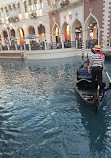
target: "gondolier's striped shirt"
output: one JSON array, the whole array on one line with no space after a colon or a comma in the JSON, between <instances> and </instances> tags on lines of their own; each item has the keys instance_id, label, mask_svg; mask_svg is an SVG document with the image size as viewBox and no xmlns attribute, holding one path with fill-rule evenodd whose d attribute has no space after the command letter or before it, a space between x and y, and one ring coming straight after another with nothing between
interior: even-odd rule
<instances>
[{"instance_id":1,"label":"gondolier's striped shirt","mask_svg":"<svg viewBox=\"0 0 111 158\"><path fill-rule=\"evenodd\" d=\"M102 67L102 62L104 61L103 57L99 54L93 54L90 59L90 62L92 60L93 61L92 66L93 67L97 67L98 66Z\"/></svg>"}]
</instances>

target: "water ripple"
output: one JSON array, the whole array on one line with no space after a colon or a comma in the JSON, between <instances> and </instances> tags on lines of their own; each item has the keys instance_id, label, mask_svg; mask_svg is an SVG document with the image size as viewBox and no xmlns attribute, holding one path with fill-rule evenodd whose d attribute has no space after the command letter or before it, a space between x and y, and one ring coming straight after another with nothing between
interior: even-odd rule
<instances>
[{"instance_id":1,"label":"water ripple","mask_svg":"<svg viewBox=\"0 0 111 158\"><path fill-rule=\"evenodd\" d=\"M111 100L110 98L111 94L110 90L107 94L104 105L103 104L96 116L92 109L84 104L78 97L74 88L74 73L82 62L80 57L73 58L63 59L44 61L25 61L17 59L6 59L0 60L1 78L0 87L0 154L0 158L27 158L31 157L36 158L103 158L110 158L111 152L111 108L110 104ZM107 68L111 76L110 63L106 63Z\"/></svg>"}]
</instances>

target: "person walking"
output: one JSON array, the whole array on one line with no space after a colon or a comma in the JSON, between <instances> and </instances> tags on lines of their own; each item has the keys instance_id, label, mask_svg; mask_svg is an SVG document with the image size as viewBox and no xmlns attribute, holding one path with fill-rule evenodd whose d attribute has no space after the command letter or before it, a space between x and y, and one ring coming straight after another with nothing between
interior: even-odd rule
<instances>
[{"instance_id":1,"label":"person walking","mask_svg":"<svg viewBox=\"0 0 111 158\"><path fill-rule=\"evenodd\" d=\"M97 85L99 85L101 90L102 86L102 72L104 64L104 58L102 50L100 45L95 45L93 49L93 53L95 53L91 56L90 61L88 67L88 72L89 74L91 70L92 76L92 86L95 87ZM92 67L92 70L89 69Z\"/></svg>"}]
</instances>

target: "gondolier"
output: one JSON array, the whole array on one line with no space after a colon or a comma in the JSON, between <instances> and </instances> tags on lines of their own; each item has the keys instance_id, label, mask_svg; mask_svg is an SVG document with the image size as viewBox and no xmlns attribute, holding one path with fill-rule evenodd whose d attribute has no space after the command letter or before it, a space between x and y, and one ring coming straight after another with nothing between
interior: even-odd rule
<instances>
[{"instance_id":1,"label":"gondolier","mask_svg":"<svg viewBox=\"0 0 111 158\"><path fill-rule=\"evenodd\" d=\"M90 71L91 66L92 68L91 72L92 74L92 86L95 87L97 85L99 85L101 90L102 86L102 73L104 62L104 57L102 51L101 46L97 45L95 45L93 49L94 50L94 54L91 56L88 68L88 74Z\"/></svg>"}]
</instances>

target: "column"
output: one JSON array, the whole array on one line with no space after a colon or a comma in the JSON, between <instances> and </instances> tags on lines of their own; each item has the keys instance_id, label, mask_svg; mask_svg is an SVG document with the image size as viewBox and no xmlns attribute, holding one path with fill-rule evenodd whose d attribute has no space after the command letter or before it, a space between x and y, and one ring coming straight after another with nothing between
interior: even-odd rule
<instances>
[{"instance_id":1,"label":"column","mask_svg":"<svg viewBox=\"0 0 111 158\"><path fill-rule=\"evenodd\" d=\"M35 32L35 36L37 36L38 38L36 38L36 42L40 42L39 41L39 35L37 25L34 25Z\"/></svg>"},{"instance_id":2,"label":"column","mask_svg":"<svg viewBox=\"0 0 111 158\"><path fill-rule=\"evenodd\" d=\"M65 36L64 33L60 33L61 37L62 49L64 49Z\"/></svg>"},{"instance_id":3,"label":"column","mask_svg":"<svg viewBox=\"0 0 111 158\"><path fill-rule=\"evenodd\" d=\"M71 33L71 41L75 41L75 31L74 31L72 32Z\"/></svg>"},{"instance_id":4,"label":"column","mask_svg":"<svg viewBox=\"0 0 111 158\"><path fill-rule=\"evenodd\" d=\"M5 45L5 39L4 41L3 30L1 33L1 44L4 45Z\"/></svg>"},{"instance_id":5,"label":"column","mask_svg":"<svg viewBox=\"0 0 111 158\"><path fill-rule=\"evenodd\" d=\"M56 34L52 34L52 42L55 43L56 41Z\"/></svg>"},{"instance_id":6,"label":"column","mask_svg":"<svg viewBox=\"0 0 111 158\"><path fill-rule=\"evenodd\" d=\"M87 29L85 29L85 26L82 31L83 31L83 37L84 47L86 50L86 46L87 34Z\"/></svg>"},{"instance_id":7,"label":"column","mask_svg":"<svg viewBox=\"0 0 111 158\"><path fill-rule=\"evenodd\" d=\"M20 45L20 37L19 32L19 28L15 27L15 32L17 40L17 44Z\"/></svg>"}]
</instances>

